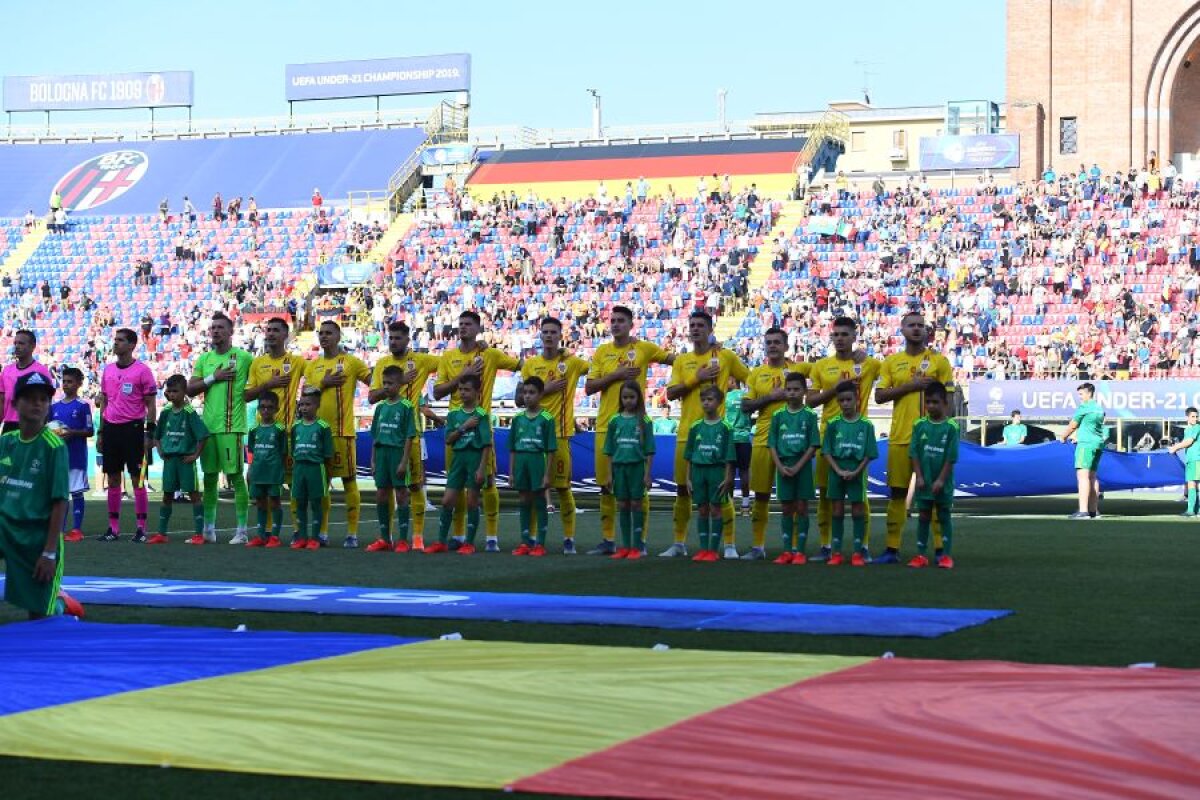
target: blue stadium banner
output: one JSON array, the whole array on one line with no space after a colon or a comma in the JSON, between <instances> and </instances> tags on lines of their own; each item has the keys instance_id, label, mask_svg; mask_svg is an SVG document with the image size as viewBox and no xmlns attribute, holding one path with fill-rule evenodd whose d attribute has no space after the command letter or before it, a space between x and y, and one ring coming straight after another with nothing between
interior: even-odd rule
<instances>
[{"instance_id":1,"label":"blue stadium banner","mask_svg":"<svg viewBox=\"0 0 1200 800\"><path fill-rule=\"evenodd\" d=\"M470 87L470 55L460 53L441 55L286 65L286 100L293 101L468 91Z\"/></svg>"},{"instance_id":2,"label":"blue stadium banner","mask_svg":"<svg viewBox=\"0 0 1200 800\"><path fill-rule=\"evenodd\" d=\"M360 262L343 262L329 263L319 266L317 270L318 284L323 288L333 288L355 286L370 282L376 272L376 264L366 261Z\"/></svg>"},{"instance_id":3,"label":"blue stadium banner","mask_svg":"<svg viewBox=\"0 0 1200 800\"><path fill-rule=\"evenodd\" d=\"M189 71L147 72L82 75L33 76L5 76L3 88L4 108L5 112L170 107L193 106L193 72Z\"/></svg>"},{"instance_id":4,"label":"blue stadium banner","mask_svg":"<svg viewBox=\"0 0 1200 800\"><path fill-rule=\"evenodd\" d=\"M474 146L466 145L450 145L425 148L421 153L421 161L424 166L433 166L453 165L470 163L474 160L475 152Z\"/></svg>"},{"instance_id":5,"label":"blue stadium banner","mask_svg":"<svg viewBox=\"0 0 1200 800\"><path fill-rule=\"evenodd\" d=\"M1016 168L1020 165L1019 134L993 134L928 137L921 137L919 147L919 169L927 171L939 170Z\"/></svg>"},{"instance_id":6,"label":"blue stadium banner","mask_svg":"<svg viewBox=\"0 0 1200 800\"><path fill-rule=\"evenodd\" d=\"M1008 416L1014 409L1031 419L1068 419L1074 415L1079 401L1075 390L1081 381L1061 380L1037 380L1015 381L973 380L968 384L968 409L971 416ZM1116 381L1094 381L1098 401L1111 418L1140 419L1182 419L1188 406L1200 407L1200 380L1120 380Z\"/></svg>"}]
</instances>

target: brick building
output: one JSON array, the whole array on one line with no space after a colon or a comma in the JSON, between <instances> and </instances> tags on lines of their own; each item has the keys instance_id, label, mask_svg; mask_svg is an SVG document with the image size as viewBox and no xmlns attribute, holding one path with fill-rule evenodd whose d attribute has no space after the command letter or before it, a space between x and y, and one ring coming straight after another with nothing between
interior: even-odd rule
<instances>
[{"instance_id":1,"label":"brick building","mask_svg":"<svg viewBox=\"0 0 1200 800\"><path fill-rule=\"evenodd\" d=\"M1076 170L1079 164L1097 162L1105 171L1147 166L1152 154L1175 161L1185 172L1200 171L1200 128L1200 3L1195 0L1007 0L1007 130L1021 135L1021 175L1030 178L1051 164L1060 170Z\"/></svg>"}]
</instances>

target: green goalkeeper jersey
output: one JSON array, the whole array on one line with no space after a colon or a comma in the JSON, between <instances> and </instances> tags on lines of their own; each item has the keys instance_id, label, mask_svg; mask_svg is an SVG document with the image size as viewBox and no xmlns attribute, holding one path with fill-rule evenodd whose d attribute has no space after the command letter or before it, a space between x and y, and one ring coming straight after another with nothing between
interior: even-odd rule
<instances>
[{"instance_id":1,"label":"green goalkeeper jersey","mask_svg":"<svg viewBox=\"0 0 1200 800\"><path fill-rule=\"evenodd\" d=\"M235 369L234 379L213 383L204 390L203 420L211 434L247 433L247 405L244 399L244 394L254 356L239 348L231 348L222 355L211 350L201 355L195 363L194 377L207 378L220 369Z\"/></svg>"},{"instance_id":2,"label":"green goalkeeper jersey","mask_svg":"<svg viewBox=\"0 0 1200 800\"><path fill-rule=\"evenodd\" d=\"M1184 440L1191 439L1193 443L1184 451L1185 457L1185 462L1190 464L1200 462L1200 424L1187 427L1184 433Z\"/></svg>"}]
</instances>

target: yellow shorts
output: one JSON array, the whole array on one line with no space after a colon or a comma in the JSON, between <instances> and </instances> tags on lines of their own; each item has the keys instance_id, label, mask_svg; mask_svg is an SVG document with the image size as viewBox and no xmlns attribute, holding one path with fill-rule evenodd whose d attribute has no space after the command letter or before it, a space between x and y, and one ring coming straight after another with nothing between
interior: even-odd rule
<instances>
[{"instance_id":1,"label":"yellow shorts","mask_svg":"<svg viewBox=\"0 0 1200 800\"><path fill-rule=\"evenodd\" d=\"M774 490L774 483L776 475L776 471L773 457L769 448L765 446L755 445L752 449L750 467L750 489L755 494L771 494Z\"/></svg>"},{"instance_id":2,"label":"yellow shorts","mask_svg":"<svg viewBox=\"0 0 1200 800\"><path fill-rule=\"evenodd\" d=\"M356 449L356 437L348 436L333 436L333 457L327 477L357 480Z\"/></svg>"},{"instance_id":3,"label":"yellow shorts","mask_svg":"<svg viewBox=\"0 0 1200 800\"><path fill-rule=\"evenodd\" d=\"M819 449L814 456L815 465L814 486L822 490L822 497L828 488L829 465Z\"/></svg>"},{"instance_id":4,"label":"yellow shorts","mask_svg":"<svg viewBox=\"0 0 1200 800\"><path fill-rule=\"evenodd\" d=\"M423 442L421 435L419 433L417 438L413 440L410 446L409 465L409 485L412 486L423 484L425 480L425 474L423 452L422 446Z\"/></svg>"},{"instance_id":5,"label":"yellow shorts","mask_svg":"<svg viewBox=\"0 0 1200 800\"><path fill-rule=\"evenodd\" d=\"M600 487L606 486L612 481L611 466L611 460L604 455L604 450L606 435L606 431L597 431L594 439L595 445L595 474L596 484Z\"/></svg>"},{"instance_id":6,"label":"yellow shorts","mask_svg":"<svg viewBox=\"0 0 1200 800\"><path fill-rule=\"evenodd\" d=\"M909 443L900 444L889 440L887 471L887 482L889 487L903 489L907 491L913 474L909 452Z\"/></svg>"},{"instance_id":7,"label":"yellow shorts","mask_svg":"<svg viewBox=\"0 0 1200 800\"><path fill-rule=\"evenodd\" d=\"M572 473L572 466L570 444L569 439L558 439L558 449L548 458L548 464L550 471L550 487L557 489L571 487Z\"/></svg>"}]
</instances>

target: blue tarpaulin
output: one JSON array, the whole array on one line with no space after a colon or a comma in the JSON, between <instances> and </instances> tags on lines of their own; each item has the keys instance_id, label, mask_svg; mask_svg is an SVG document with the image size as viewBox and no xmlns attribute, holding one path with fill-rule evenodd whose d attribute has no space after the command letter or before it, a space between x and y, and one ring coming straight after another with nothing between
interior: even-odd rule
<instances>
[{"instance_id":1,"label":"blue tarpaulin","mask_svg":"<svg viewBox=\"0 0 1200 800\"><path fill-rule=\"evenodd\" d=\"M137 690L420 641L384 635L231 630L150 625L116 625L80 622L71 617L53 617L40 621L0 626L0 661L5 675L0 684L0 715L95 698L119 692Z\"/></svg>"},{"instance_id":2,"label":"blue tarpaulin","mask_svg":"<svg viewBox=\"0 0 1200 800\"><path fill-rule=\"evenodd\" d=\"M456 619L559 624L584 624L647 627L678 630L720 630L749 632L921 637L929 639L1006 616L1011 611L943 608L921 608L757 602L676 598L651 598L415 590L377 588L81 577L72 577L64 580L65 588L84 603L166 607Z\"/></svg>"},{"instance_id":3,"label":"blue tarpaulin","mask_svg":"<svg viewBox=\"0 0 1200 800\"><path fill-rule=\"evenodd\" d=\"M1004 497L1068 494L1076 492L1076 479L1073 466L1074 446L1055 442L1019 447L984 447L962 442L955 472L957 496ZM1122 453L1110 450L1105 452L1100 462L1099 475L1102 491L1178 486L1184 482L1183 461L1163 450L1144 453ZM586 431L571 438L573 484L576 491L598 491L594 478L594 434ZM656 435L656 451L652 467L653 493L674 494L677 485L673 482L674 435ZM444 429L436 429L425 432L427 448L426 474L431 484L438 485L445 476ZM876 496L887 496L886 472L888 439L879 441L879 457L869 465L869 490ZM371 444L369 433L359 433L357 456L361 475L370 476ZM508 430L502 428L495 431L499 474L507 478L507 450Z\"/></svg>"}]
</instances>

